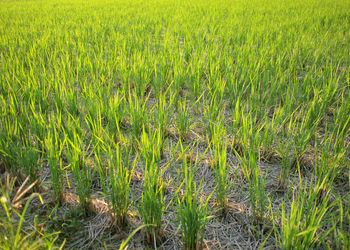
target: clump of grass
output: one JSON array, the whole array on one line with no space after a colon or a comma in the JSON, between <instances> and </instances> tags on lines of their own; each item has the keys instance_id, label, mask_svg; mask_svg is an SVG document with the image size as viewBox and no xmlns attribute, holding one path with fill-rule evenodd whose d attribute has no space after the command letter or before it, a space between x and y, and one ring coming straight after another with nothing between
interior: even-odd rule
<instances>
[{"instance_id":1,"label":"clump of grass","mask_svg":"<svg viewBox=\"0 0 350 250\"><path fill-rule=\"evenodd\" d=\"M244 177L248 185L249 191L250 202L252 210L253 217L259 219L263 219L266 213L266 207L267 197L265 191L265 183L268 172L266 170L265 175L261 175L260 162L259 132L252 129L247 123L244 122L242 123L247 125L243 129L243 133L249 144L243 153L243 158L236 150L236 156L240 159L241 163L241 168Z\"/></svg>"},{"instance_id":2,"label":"clump of grass","mask_svg":"<svg viewBox=\"0 0 350 250\"><path fill-rule=\"evenodd\" d=\"M158 242L161 240L162 230L162 217L165 209L164 184L162 177L164 170L160 166L160 153L156 139L161 137L159 130L153 137L149 137L143 129L140 145L144 166L143 170L144 174L144 182L141 203L138 208L139 212L144 223L150 226L145 227L147 240L150 244L152 238Z\"/></svg>"},{"instance_id":3,"label":"clump of grass","mask_svg":"<svg viewBox=\"0 0 350 250\"><path fill-rule=\"evenodd\" d=\"M225 208L227 204L227 194L229 190L230 186L229 179L229 171L226 160L227 156L227 149L226 132L222 124L214 128L214 135L211 143L212 149L214 153L214 157L212 167L215 173L216 181L216 195L217 205L221 207L221 208Z\"/></svg>"},{"instance_id":4,"label":"clump of grass","mask_svg":"<svg viewBox=\"0 0 350 250\"><path fill-rule=\"evenodd\" d=\"M178 115L176 121L177 129L181 138L186 138L192 126L191 120L191 116L189 112L189 108L186 99L182 99L184 100L178 102L177 111L178 109Z\"/></svg>"},{"instance_id":5,"label":"clump of grass","mask_svg":"<svg viewBox=\"0 0 350 250\"><path fill-rule=\"evenodd\" d=\"M146 123L147 119L147 115L146 109L147 99L139 99L135 91L131 92L129 89L129 100L128 98L129 106L129 112L131 124L131 128L132 134L133 137L135 142L137 141L142 131L142 129Z\"/></svg>"},{"instance_id":6,"label":"clump of grass","mask_svg":"<svg viewBox=\"0 0 350 250\"><path fill-rule=\"evenodd\" d=\"M298 191L298 194L293 193L293 199L291 205L290 212L287 212L285 206L282 204L281 223L281 231L280 235L277 229L277 238L282 249L289 249L293 248L302 249L308 249L321 247L326 236L331 232L331 228L323 228L326 224L331 222L331 214L330 212L335 203L330 202L329 192L327 192L322 200L318 200L318 192L314 191L313 186L306 183L303 185L301 181Z\"/></svg>"},{"instance_id":7,"label":"clump of grass","mask_svg":"<svg viewBox=\"0 0 350 250\"><path fill-rule=\"evenodd\" d=\"M266 179L268 171L266 171L265 175L262 176L259 170L259 168L255 167L252 173L252 177L248 185L249 187L249 193L250 201L252 208L253 216L258 219L263 219L265 218L266 210L266 205L268 197L265 191L266 183Z\"/></svg>"},{"instance_id":8,"label":"clump of grass","mask_svg":"<svg viewBox=\"0 0 350 250\"><path fill-rule=\"evenodd\" d=\"M17 160L17 164L23 168L23 170L22 170L26 175L30 176L30 178L32 182L39 179L39 177L40 155L37 149L29 144L30 143L26 142L19 152L19 154Z\"/></svg>"},{"instance_id":9,"label":"clump of grass","mask_svg":"<svg viewBox=\"0 0 350 250\"><path fill-rule=\"evenodd\" d=\"M100 180L102 184L104 195L111 207L111 214L115 227L124 227L127 223L127 216L128 210L132 203L131 197L130 184L134 169L137 163L137 156L134 160L132 166L130 166L130 153L127 147L122 147L119 143L112 146L107 146L107 152L106 150L107 158L107 169L105 172L100 165L99 167L100 171ZM98 156L98 161L101 165L101 160Z\"/></svg>"},{"instance_id":10,"label":"clump of grass","mask_svg":"<svg viewBox=\"0 0 350 250\"><path fill-rule=\"evenodd\" d=\"M194 179L194 174L196 166L192 166L192 164L188 164L186 154L181 142L180 143L182 154L182 165L181 163L182 176L184 180L184 187L183 196L178 198L178 220L179 220L182 233L182 239L183 245L185 249L197 249L202 247L204 234L206 225L211 218L209 209L208 208L208 204L212 193L206 198L203 197L203 193L200 192L201 184L198 187Z\"/></svg>"},{"instance_id":11,"label":"clump of grass","mask_svg":"<svg viewBox=\"0 0 350 250\"><path fill-rule=\"evenodd\" d=\"M63 177L63 166L62 157L61 157L65 142L61 142L58 136L57 132L55 128L53 128L53 135L49 130L47 137L44 142L45 144L48 157L47 156L49 167L50 167L51 177L52 186L56 200L60 202L62 201L63 197L63 184L64 186Z\"/></svg>"},{"instance_id":12,"label":"clump of grass","mask_svg":"<svg viewBox=\"0 0 350 250\"><path fill-rule=\"evenodd\" d=\"M279 178L279 186L282 188L287 188L289 181L290 172L291 172L293 165L292 148L292 144L290 141L284 142L286 141L282 142L278 141L278 151L277 149L278 154L281 158L281 168Z\"/></svg>"},{"instance_id":13,"label":"clump of grass","mask_svg":"<svg viewBox=\"0 0 350 250\"><path fill-rule=\"evenodd\" d=\"M2 118L1 126L0 147L0 153L1 161L6 165L8 170L11 171L17 171L16 166L16 161L19 149L19 147L18 143L16 139L18 131L19 130L17 121L9 118L3 117L5 118Z\"/></svg>"},{"instance_id":14,"label":"clump of grass","mask_svg":"<svg viewBox=\"0 0 350 250\"><path fill-rule=\"evenodd\" d=\"M50 234L41 231L36 227L36 223L34 223L34 230L27 231L23 229L26 223L25 216L31 202L34 198L38 198L43 205L43 201L39 193L33 193L28 197L24 199L24 195L32 189L36 182L33 183L28 186L26 184L30 178L26 179L18 189L17 194L13 194L16 178L10 178L7 174L4 183L0 182L0 188L1 196L0 201L1 205L0 214L0 249L35 249L42 248L51 249L55 247L55 241L57 240L59 232L55 232ZM22 212L20 213L19 209L24 201L26 200ZM64 242L63 242L60 248L61 250L63 248Z\"/></svg>"},{"instance_id":15,"label":"clump of grass","mask_svg":"<svg viewBox=\"0 0 350 250\"><path fill-rule=\"evenodd\" d=\"M336 216L332 216L331 220L332 220L332 234L331 242L328 246L329 248L333 247L336 249L349 249L350 245L349 229L350 221L350 213L349 204L347 204L346 199L342 200L340 197L336 202L337 212Z\"/></svg>"},{"instance_id":16,"label":"clump of grass","mask_svg":"<svg viewBox=\"0 0 350 250\"><path fill-rule=\"evenodd\" d=\"M171 111L173 107L174 96L172 95L170 101L169 99L169 103L166 102L166 93L159 95L156 107L157 108L156 113L156 120L157 128L162 138L164 138L166 134L166 130L169 124L171 116Z\"/></svg>"},{"instance_id":17,"label":"clump of grass","mask_svg":"<svg viewBox=\"0 0 350 250\"><path fill-rule=\"evenodd\" d=\"M313 136L316 132L318 121L316 120L311 120L314 122L310 122L311 118L309 117L310 113L309 112L305 114L306 116L307 117L303 118L301 122L297 122L297 118L289 123L289 129L291 132L293 140L293 154L294 152L293 161L293 166L296 170L297 163L298 164L305 153L308 150L309 144Z\"/></svg>"},{"instance_id":18,"label":"clump of grass","mask_svg":"<svg viewBox=\"0 0 350 250\"><path fill-rule=\"evenodd\" d=\"M117 92L109 101L109 108L107 112L108 113L109 123L109 130L113 133L115 134L119 132L119 129L120 125L124 118L126 113L125 110L125 97L119 92Z\"/></svg>"},{"instance_id":19,"label":"clump of grass","mask_svg":"<svg viewBox=\"0 0 350 250\"><path fill-rule=\"evenodd\" d=\"M206 131L210 140L214 135L214 130L217 125L221 122L222 112L223 109L220 102L215 99L217 98L213 97L212 97L209 102L205 105L204 114L204 123L206 127Z\"/></svg>"},{"instance_id":20,"label":"clump of grass","mask_svg":"<svg viewBox=\"0 0 350 250\"><path fill-rule=\"evenodd\" d=\"M76 188L81 208L83 209L86 214L91 212L91 170L86 161L86 157L85 153L84 144L79 134L75 130L73 133L73 140L69 139L67 134L65 138L67 141L67 151L66 156L76 184Z\"/></svg>"}]
</instances>

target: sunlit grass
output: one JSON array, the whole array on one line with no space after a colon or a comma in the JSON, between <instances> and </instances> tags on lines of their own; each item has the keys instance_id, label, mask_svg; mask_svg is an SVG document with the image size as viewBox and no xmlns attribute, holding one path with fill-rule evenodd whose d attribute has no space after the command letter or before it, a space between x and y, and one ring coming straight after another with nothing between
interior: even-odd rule
<instances>
[{"instance_id":1,"label":"sunlit grass","mask_svg":"<svg viewBox=\"0 0 350 250\"><path fill-rule=\"evenodd\" d=\"M137 0L39 1L0 1L0 170L17 176L26 175L36 184L36 191L48 186L52 201L62 205L66 191L76 193L81 207L87 217L91 212L91 203L95 196L103 197L107 204L109 214L117 227L128 225L130 213L143 224L149 242L160 244L166 228L174 228L174 238L182 235L183 247L194 248L202 244L216 207L225 208L229 215L236 197L245 196L246 216L254 218L249 223L274 222L271 242L263 232L251 239L282 248L348 248L349 203L350 125L349 81L350 77L350 40L349 3L345 0L336 1L232 0L205 1L201 0ZM136 170L141 173L141 188L131 180ZM178 220L164 222L164 215L175 214ZM167 189L165 182L174 184L175 194ZM200 145L195 149L202 153L186 152L193 145ZM206 157L210 167L198 159Z\"/></svg>"}]
</instances>

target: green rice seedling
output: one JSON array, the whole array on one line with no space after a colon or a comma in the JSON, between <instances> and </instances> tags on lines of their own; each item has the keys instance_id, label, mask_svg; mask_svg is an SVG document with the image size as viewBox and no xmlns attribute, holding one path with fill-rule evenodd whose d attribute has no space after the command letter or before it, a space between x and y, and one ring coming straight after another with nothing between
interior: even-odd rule
<instances>
[{"instance_id":1,"label":"green rice seedling","mask_svg":"<svg viewBox=\"0 0 350 250\"><path fill-rule=\"evenodd\" d=\"M249 194L251 206L252 208L253 216L258 219L262 219L265 218L266 210L267 210L266 205L268 197L267 196L265 191L266 183L266 179L268 172L267 170L264 176L262 176L259 170L259 168L253 168L256 170L253 170L252 175L252 179L251 177L249 184L248 182L249 190Z\"/></svg>"},{"instance_id":2,"label":"green rice seedling","mask_svg":"<svg viewBox=\"0 0 350 250\"><path fill-rule=\"evenodd\" d=\"M246 135L249 139L249 148L246 148L247 152L244 152L242 157L237 151L235 151L236 155L240 160L241 162L240 166L244 177L248 185L249 191L250 202L253 216L258 219L263 219L266 213L266 207L267 197L265 191L267 172L262 177L260 166L259 133L251 130L247 132L247 126L242 130L245 131Z\"/></svg>"},{"instance_id":3,"label":"green rice seedling","mask_svg":"<svg viewBox=\"0 0 350 250\"><path fill-rule=\"evenodd\" d=\"M251 147L249 151L250 159L251 157L250 164L250 169L252 169L252 179L250 180L249 187L250 198L253 212L253 215L258 218L265 218L266 210L266 204L268 199L268 195L267 195L265 190L266 184L266 180L268 173L268 169L265 170L265 174L263 176L260 165L261 160L260 151L260 135L258 131L254 133L256 134L251 135L250 144L251 142ZM253 163L253 159L255 155L255 151L257 155Z\"/></svg>"},{"instance_id":4,"label":"green rice seedling","mask_svg":"<svg viewBox=\"0 0 350 250\"><path fill-rule=\"evenodd\" d=\"M243 143L240 140L240 135L242 126L241 125L241 121L244 116L243 115L240 105L241 105L240 100L238 97L236 104L235 102L235 107L232 112L232 129L233 139L232 144L233 148L236 148L236 145L239 145Z\"/></svg>"},{"instance_id":5,"label":"green rice seedling","mask_svg":"<svg viewBox=\"0 0 350 250\"><path fill-rule=\"evenodd\" d=\"M66 110L65 109L62 113L62 121L61 119L62 127L62 132L66 137L72 141L74 141L76 136L77 135L81 136L82 135L84 130L83 129L82 127L83 125L79 116L77 117L76 117L71 114Z\"/></svg>"},{"instance_id":6,"label":"green rice seedling","mask_svg":"<svg viewBox=\"0 0 350 250\"><path fill-rule=\"evenodd\" d=\"M214 133L214 128L221 122L222 112L223 109L219 102L214 98L211 98L209 103L206 105L205 106L203 117L204 119L204 123L206 127L206 131L210 139L213 137Z\"/></svg>"},{"instance_id":7,"label":"green rice seedling","mask_svg":"<svg viewBox=\"0 0 350 250\"><path fill-rule=\"evenodd\" d=\"M191 84L189 87L191 88L191 94L192 98L197 99L200 97L205 90L205 86L203 83L206 74L205 71L206 71L204 63L202 60L194 59L188 64L189 71L188 74L189 76L190 74ZM185 54L185 58L190 57L192 48L188 47L186 52ZM189 61L187 60L185 59L185 61Z\"/></svg>"},{"instance_id":8,"label":"green rice seedling","mask_svg":"<svg viewBox=\"0 0 350 250\"><path fill-rule=\"evenodd\" d=\"M149 243L151 242L152 236L155 237L156 241L159 241L162 234L162 217L164 212L165 202L163 181L161 178L161 170L157 169L157 165L153 159L151 159L151 162L146 162L144 177L144 184L141 204L138 209L144 223L152 226L146 227L146 236Z\"/></svg>"},{"instance_id":9,"label":"green rice seedling","mask_svg":"<svg viewBox=\"0 0 350 250\"><path fill-rule=\"evenodd\" d=\"M318 194L313 189L312 185L307 184L303 185L302 182L299 187L299 194L293 194L293 199L291 205L290 212L287 212L284 205L282 205L281 222L281 233L277 235L277 236L281 249L292 249L290 248L305 249L316 248L321 247L323 240L331 231L331 229L320 229L325 225L331 221L331 215L330 211L335 204L330 202L329 191L327 193L321 201L318 201Z\"/></svg>"},{"instance_id":10,"label":"green rice seedling","mask_svg":"<svg viewBox=\"0 0 350 250\"><path fill-rule=\"evenodd\" d=\"M127 245L128 243L135 234L142 229L146 227L150 226L152 225L143 224L145 225L142 225L137 228L124 240L123 241L120 246L119 249L120 250L124 250L128 249L128 245Z\"/></svg>"},{"instance_id":11,"label":"green rice seedling","mask_svg":"<svg viewBox=\"0 0 350 250\"><path fill-rule=\"evenodd\" d=\"M143 128L143 130L139 144L139 146L140 152L144 161L148 159L153 159L154 157L154 160L157 165L157 167L160 167L160 163L162 152L161 154L162 149L163 139L159 130L154 131L154 132L153 136L147 134L145 128Z\"/></svg>"},{"instance_id":12,"label":"green rice seedling","mask_svg":"<svg viewBox=\"0 0 350 250\"><path fill-rule=\"evenodd\" d=\"M69 113L73 114L74 115L78 115L79 113L79 105L78 94L77 96L75 89L73 92L73 90L71 91L67 91L66 94L66 98L68 106Z\"/></svg>"},{"instance_id":13,"label":"green rice seedling","mask_svg":"<svg viewBox=\"0 0 350 250\"><path fill-rule=\"evenodd\" d=\"M264 117L264 121L262 125L261 126L261 147L262 155L268 162L272 159L275 152L275 148L279 149L279 141L280 143L279 137L275 136L278 134L279 127L284 125L285 121L282 116L284 111L283 107L278 107L274 114L273 113L272 118L269 114L268 111L265 112Z\"/></svg>"},{"instance_id":14,"label":"green rice seedling","mask_svg":"<svg viewBox=\"0 0 350 250\"><path fill-rule=\"evenodd\" d=\"M338 198L336 202L337 212L337 216L332 216L331 221L332 219L332 231L333 235L331 243L327 246L330 250L333 246L333 248L338 249L349 249L350 245L350 239L348 231L347 225L350 225L350 210L345 207L350 205L346 203L346 199L344 199Z\"/></svg>"},{"instance_id":15,"label":"green rice seedling","mask_svg":"<svg viewBox=\"0 0 350 250\"><path fill-rule=\"evenodd\" d=\"M62 110L64 109L64 105L65 93L66 89L64 88L59 84L54 84L53 87L54 88L53 90L55 94L54 96L54 100L56 107L57 110Z\"/></svg>"},{"instance_id":16,"label":"green rice seedling","mask_svg":"<svg viewBox=\"0 0 350 250\"><path fill-rule=\"evenodd\" d=\"M184 63L181 61L183 60L181 56L176 56L178 57L174 57L174 59L176 62L173 67L174 73L174 81L172 85L174 96L175 94L175 103L178 103L179 100L177 99L184 94L183 91L185 85L186 77L184 71L185 70L183 66L180 64Z\"/></svg>"},{"instance_id":17,"label":"green rice seedling","mask_svg":"<svg viewBox=\"0 0 350 250\"><path fill-rule=\"evenodd\" d=\"M31 102L30 105L30 111L28 111L27 116L28 114L28 119L30 127L30 134L35 135L39 141L42 141L45 136L46 131L46 127L47 121L45 116L41 111L39 108L38 112L35 107L36 106L34 102Z\"/></svg>"},{"instance_id":18,"label":"green rice seedling","mask_svg":"<svg viewBox=\"0 0 350 250\"><path fill-rule=\"evenodd\" d=\"M155 75L151 75L157 70L155 68L157 67L152 60L153 55L149 54L149 57L145 58L139 53L134 53L132 57L133 64L130 73L130 79L126 82L127 86L126 87L126 91L129 87L128 84L131 80L134 86L138 98L142 99L149 91L150 85L155 83L157 90L161 91L160 90L161 81L153 81ZM155 91L155 95L160 92ZM129 57L128 55L125 56Z\"/></svg>"},{"instance_id":19,"label":"green rice seedling","mask_svg":"<svg viewBox=\"0 0 350 250\"><path fill-rule=\"evenodd\" d=\"M252 209L253 216L258 219L264 219L266 212L266 208L267 196L265 192L265 188L266 184L265 185L267 175L269 170L266 170L265 175L262 175L260 165L261 160L260 155L259 138L259 134L260 133L256 132L250 135L250 146L248 150L248 159L249 157L248 164L249 164L247 168L251 170L250 175L247 175L248 184L250 201Z\"/></svg>"},{"instance_id":20,"label":"green rice seedling","mask_svg":"<svg viewBox=\"0 0 350 250\"><path fill-rule=\"evenodd\" d=\"M158 130L162 138L164 138L166 134L166 130L170 121L171 117L171 112L173 105L173 100L174 102L173 95L171 95L171 100L170 98L168 105L166 102L166 98L165 94L160 94L162 95L159 95L157 104L156 109L157 107L156 116L156 122Z\"/></svg>"},{"instance_id":21,"label":"green rice seedling","mask_svg":"<svg viewBox=\"0 0 350 250\"><path fill-rule=\"evenodd\" d=\"M52 186L56 200L60 202L62 201L63 197L63 171L62 152L65 142L61 142L57 134L57 132L55 128L53 133L52 136L50 131L49 130L47 137L44 142L46 149L48 162L50 169Z\"/></svg>"},{"instance_id":22,"label":"green rice seedling","mask_svg":"<svg viewBox=\"0 0 350 250\"><path fill-rule=\"evenodd\" d=\"M89 114L85 116L85 121L89 129L91 134L91 138L93 146L99 150L101 146L107 144L107 145L113 141L111 140L117 141L118 137L121 137L120 129L117 123L116 126L116 131L117 133L111 135L103 124L103 118L101 113L99 109L96 114L95 113L93 117L89 115Z\"/></svg>"},{"instance_id":23,"label":"green rice seedling","mask_svg":"<svg viewBox=\"0 0 350 250\"><path fill-rule=\"evenodd\" d=\"M19 147L16 137L17 139L17 135L19 132L19 127L17 121L18 120L13 120L9 118L3 118L1 123L1 127L0 148L0 158L3 163L7 168L9 170L14 172L18 170L16 162L17 162L17 155L19 154L20 146Z\"/></svg>"},{"instance_id":24,"label":"green rice seedling","mask_svg":"<svg viewBox=\"0 0 350 250\"><path fill-rule=\"evenodd\" d=\"M98 102L101 115L104 125L107 126L110 122L110 113L111 111L110 100L112 100L114 96L114 91L112 92L110 85L102 85L98 90L96 94L100 100L100 102ZM116 103L117 101L117 105L115 111L116 111L116 115L120 115L124 113L119 111L125 111L122 109L123 107L121 104L123 100L115 100ZM105 98L107 96L110 98ZM119 117L122 118L124 117Z\"/></svg>"},{"instance_id":25,"label":"green rice seedling","mask_svg":"<svg viewBox=\"0 0 350 250\"><path fill-rule=\"evenodd\" d=\"M52 116L50 119L50 125L49 130L46 137L43 142L45 150L47 156L48 164L50 169L52 186L54 192L55 198L59 202L61 202L63 198L63 188L64 184L63 177L64 172L62 154L63 150L65 146L65 140L62 142L60 138L59 132L57 131L56 124L59 129L61 124L61 118L60 113L61 112L57 111L57 117Z\"/></svg>"},{"instance_id":26,"label":"green rice seedling","mask_svg":"<svg viewBox=\"0 0 350 250\"><path fill-rule=\"evenodd\" d=\"M148 224L152 226L146 227L146 236L149 243L151 242L152 237L155 237L155 241L159 241L161 237L162 233L162 217L164 212L165 204L164 187L165 189L164 183L162 177L165 169L160 169L160 154L159 150L155 144L155 136L150 140L146 133L144 129L141 139L142 147L140 144L141 152L143 157L144 167L143 169L144 173L144 182L142 198L141 203L138 208L140 214L144 224ZM159 131L157 134L160 135Z\"/></svg>"},{"instance_id":27,"label":"green rice seedling","mask_svg":"<svg viewBox=\"0 0 350 250\"><path fill-rule=\"evenodd\" d=\"M128 99L129 105L129 113L131 124L131 129L134 140L137 140L142 131L143 126L148 122L146 122L147 118L147 114L146 109L147 99L145 100L139 99L135 91L131 94L130 89L129 91L129 101Z\"/></svg>"},{"instance_id":28,"label":"green rice seedling","mask_svg":"<svg viewBox=\"0 0 350 250\"><path fill-rule=\"evenodd\" d=\"M309 121L309 116L305 117L307 118L302 118L302 120L300 124L296 121L291 120L289 124L289 128L293 135L292 134L293 140L293 150L294 154L293 161L293 166L295 167L297 163L305 153L308 149L310 141L315 133L317 128L317 123L319 122L315 120L313 124L309 124L308 119Z\"/></svg>"},{"instance_id":29,"label":"green rice seedling","mask_svg":"<svg viewBox=\"0 0 350 250\"><path fill-rule=\"evenodd\" d=\"M216 102L221 105L224 98L224 95L226 87L226 81L225 81L218 76L211 76L212 78L212 82L210 81L208 82L209 98L212 99L216 100ZM219 72L214 70L212 71L215 71L211 74L216 74Z\"/></svg>"},{"instance_id":30,"label":"green rice seedling","mask_svg":"<svg viewBox=\"0 0 350 250\"><path fill-rule=\"evenodd\" d=\"M156 65L154 65L154 77L152 81L151 80L151 84L153 88L156 98L159 98L162 93L162 92L164 88L164 83L166 70L166 68L163 72L162 69L160 69L158 70Z\"/></svg>"},{"instance_id":31,"label":"green rice seedling","mask_svg":"<svg viewBox=\"0 0 350 250\"><path fill-rule=\"evenodd\" d=\"M73 141L65 134L65 139L67 142L67 152L66 154L70 169L72 171L76 186L78 196L80 205L85 213L89 213L91 208L91 170L87 164L86 159L85 151L83 142L79 134L75 130L73 133Z\"/></svg>"},{"instance_id":32,"label":"green rice seedling","mask_svg":"<svg viewBox=\"0 0 350 250\"><path fill-rule=\"evenodd\" d=\"M350 102L348 97L347 102L346 102L341 106L336 114L333 119L334 128L332 134L334 139L333 150L335 154L343 154L347 147L345 145L345 139L350 133L350 118L347 114L349 113L350 109Z\"/></svg>"},{"instance_id":33,"label":"green rice seedling","mask_svg":"<svg viewBox=\"0 0 350 250\"><path fill-rule=\"evenodd\" d=\"M25 186L28 180L28 178L24 181L15 194L13 192L16 178L11 178L7 175L4 182L0 186L1 196L0 201L1 205L0 214L0 247L3 249L27 249L50 248L53 246L58 237L59 232L55 232L51 234L41 233L41 236L37 236L36 233L39 230L36 228L30 231L23 229L25 224L25 216L29 207L29 205L34 198L38 197L43 205L43 201L39 193L33 193L25 199L26 201L21 214L18 209L24 201L23 196L35 186L35 182L27 186ZM64 242L63 242L60 249L62 249Z\"/></svg>"},{"instance_id":34,"label":"green rice seedling","mask_svg":"<svg viewBox=\"0 0 350 250\"><path fill-rule=\"evenodd\" d=\"M243 176L244 177L246 181L250 180L252 173L257 165L256 164L257 155L259 151L259 147L256 145L257 141L258 138L253 136L254 132L252 127L248 119L251 119L251 116L247 117L245 117L242 112L242 124L240 130L241 131L239 136L242 138L239 140L245 143L242 146L242 151L244 152L238 152L235 149L234 144L233 146L235 153L235 154L239 159L241 162L240 166Z\"/></svg>"},{"instance_id":35,"label":"green rice seedling","mask_svg":"<svg viewBox=\"0 0 350 250\"><path fill-rule=\"evenodd\" d=\"M130 184L132 175L137 162L137 157L134 159L133 166L130 166L128 161L129 159L129 152L126 146L121 153L120 147L121 147L118 143L114 148L108 147L107 152L107 161L109 172L107 176L108 183L102 186L106 187L105 188L104 193L107 201L111 204L111 210L114 220L114 224L117 226L125 226L127 222L127 213L132 201L130 199L131 192L130 191ZM125 157L122 156L124 154L128 155Z\"/></svg>"},{"instance_id":36,"label":"green rice seedling","mask_svg":"<svg viewBox=\"0 0 350 250\"><path fill-rule=\"evenodd\" d=\"M4 112L0 122L0 159L5 165L7 170L17 174L19 173L23 173L30 177L32 182L38 179L40 160L40 148L36 146L38 139L34 133L35 129L31 130L31 125L36 124L36 120L32 118L35 122L28 121L28 117L31 111L28 106L26 109L23 104L17 103L17 98L13 98L4 108ZM43 116L40 115L40 122L44 120ZM43 128L43 123L40 124L40 132Z\"/></svg>"},{"instance_id":37,"label":"green rice seedling","mask_svg":"<svg viewBox=\"0 0 350 250\"><path fill-rule=\"evenodd\" d=\"M89 97L85 97L84 100L82 100L85 110L84 110L86 114L85 115L85 121L87 117L88 117L93 120L98 120L102 118L102 110L101 110L103 105L98 97L92 96L93 97L87 96ZM102 124L102 119L101 122ZM88 125L90 125L89 123Z\"/></svg>"},{"instance_id":38,"label":"green rice seedling","mask_svg":"<svg viewBox=\"0 0 350 250\"><path fill-rule=\"evenodd\" d=\"M26 144L22 146L21 150L17 156L17 164L22 167L22 171L27 175L29 176L31 181L34 182L35 180L39 180L39 176L40 158L40 154L36 148L35 148L27 142L26 143Z\"/></svg>"},{"instance_id":39,"label":"green rice seedling","mask_svg":"<svg viewBox=\"0 0 350 250\"><path fill-rule=\"evenodd\" d=\"M103 192L104 197L110 206L110 213L114 225L120 229L127 225L127 212L132 202L130 199L130 183L134 168L137 161L137 157L135 158L133 167L130 167L129 157L131 153L126 146L123 146L119 143L115 143L113 139L111 139L102 126L101 119L94 121L87 117L87 123L90 125L93 136L93 142L94 152L99 179ZM117 128L118 134L114 136L120 136L120 131L118 126Z\"/></svg>"},{"instance_id":40,"label":"green rice seedling","mask_svg":"<svg viewBox=\"0 0 350 250\"><path fill-rule=\"evenodd\" d=\"M97 113L102 111L101 110L103 105L103 100L100 99L101 91L102 90L98 89L96 91L96 87L90 85L86 82L82 82L81 85L81 93L82 91L80 103L82 108L82 113L83 113L92 117L94 117ZM69 108L68 111L70 111Z\"/></svg>"},{"instance_id":41,"label":"green rice seedling","mask_svg":"<svg viewBox=\"0 0 350 250\"><path fill-rule=\"evenodd\" d=\"M191 121L191 115L189 112L189 108L185 98L183 101L178 102L178 106L177 108L178 112L176 121L177 129L181 137L181 138L185 138L188 134L190 130L193 125Z\"/></svg>"},{"instance_id":42,"label":"green rice seedling","mask_svg":"<svg viewBox=\"0 0 350 250\"><path fill-rule=\"evenodd\" d=\"M102 189L105 198L107 201L110 197L109 188L110 190L109 179L110 178L111 178L109 174L109 169L107 165L107 161L106 156L109 147L102 141L97 144L94 145L94 149L95 163L97 169L99 180L100 185ZM112 213L111 216L113 217Z\"/></svg>"},{"instance_id":43,"label":"green rice seedling","mask_svg":"<svg viewBox=\"0 0 350 250\"><path fill-rule=\"evenodd\" d=\"M201 183L198 187L194 179L194 173L196 166L187 163L186 151L184 149L180 141L180 145L182 153L182 162L181 166L182 174L184 181L184 186L183 196L178 198L178 209L177 213L182 233L182 239L183 245L185 249L197 249L202 247L205 230L206 225L211 218L210 213L208 206L209 201L211 197L212 193L205 199L200 191ZM198 201L198 196L200 198Z\"/></svg>"},{"instance_id":44,"label":"green rice seedling","mask_svg":"<svg viewBox=\"0 0 350 250\"><path fill-rule=\"evenodd\" d=\"M118 133L120 124L123 120L125 116L125 105L124 100L125 102L124 96L118 91L114 96L114 97L109 100L109 107L108 111L109 123L109 129L113 134Z\"/></svg>"},{"instance_id":45,"label":"green rice seedling","mask_svg":"<svg viewBox=\"0 0 350 250\"><path fill-rule=\"evenodd\" d=\"M319 151L319 146L316 139L315 141L314 152L315 150L314 171L314 175L315 183L314 192L318 192L318 198L321 199L332 189L335 178L343 173L343 169L339 165L343 156L345 152L335 153L331 152L333 142L333 135L328 136L330 137L321 142L322 147Z\"/></svg>"},{"instance_id":46,"label":"green rice seedling","mask_svg":"<svg viewBox=\"0 0 350 250\"><path fill-rule=\"evenodd\" d=\"M226 132L222 124L214 128L214 135L211 143L212 149L214 153L214 157L212 167L215 173L216 179L216 198L218 206L224 208L227 204L227 194L230 188L229 181L229 170L226 161L227 155L227 151Z\"/></svg>"},{"instance_id":47,"label":"green rice seedling","mask_svg":"<svg viewBox=\"0 0 350 250\"><path fill-rule=\"evenodd\" d=\"M292 151L292 142L290 141L284 142L277 141L278 146L277 153L281 158L281 168L279 178L279 185L281 188L285 188L288 186L290 173L292 169L293 162Z\"/></svg>"}]
</instances>

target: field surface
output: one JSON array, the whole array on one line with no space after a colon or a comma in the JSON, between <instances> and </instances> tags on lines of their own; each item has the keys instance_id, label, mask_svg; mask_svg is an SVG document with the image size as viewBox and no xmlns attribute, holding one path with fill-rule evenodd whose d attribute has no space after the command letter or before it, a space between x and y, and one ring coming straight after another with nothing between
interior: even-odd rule
<instances>
[{"instance_id":1,"label":"field surface","mask_svg":"<svg viewBox=\"0 0 350 250\"><path fill-rule=\"evenodd\" d=\"M0 0L0 172L1 176L0 249L31 248L108 249L223 249L349 249L350 195L349 173L350 159L350 0L250 0L170 0L4 1Z\"/></svg>"}]
</instances>

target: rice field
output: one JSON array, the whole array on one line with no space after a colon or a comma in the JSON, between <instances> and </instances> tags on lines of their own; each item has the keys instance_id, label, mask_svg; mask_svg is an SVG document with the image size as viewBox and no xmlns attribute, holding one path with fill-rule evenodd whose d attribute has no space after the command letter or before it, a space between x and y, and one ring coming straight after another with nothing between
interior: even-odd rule
<instances>
[{"instance_id":1,"label":"rice field","mask_svg":"<svg viewBox=\"0 0 350 250\"><path fill-rule=\"evenodd\" d=\"M350 244L350 175L350 2L346 0L251 0L186 0L78 0L26 1L0 0L0 172L1 176L0 249L56 249L286 249L350 249Z\"/></svg>"}]
</instances>

